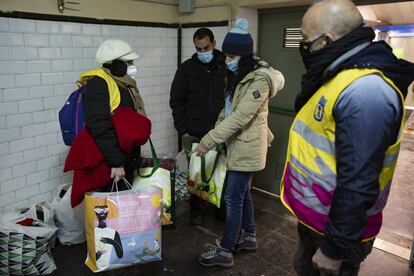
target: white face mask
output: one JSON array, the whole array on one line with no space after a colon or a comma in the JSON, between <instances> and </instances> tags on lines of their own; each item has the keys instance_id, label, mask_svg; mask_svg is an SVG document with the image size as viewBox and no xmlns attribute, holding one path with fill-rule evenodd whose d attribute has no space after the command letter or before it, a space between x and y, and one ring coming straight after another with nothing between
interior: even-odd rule
<instances>
[{"instance_id":1,"label":"white face mask","mask_svg":"<svg viewBox=\"0 0 414 276\"><path fill-rule=\"evenodd\" d=\"M138 71L135 65L130 65L129 67L128 65L127 72L127 73L131 78L135 79L137 77Z\"/></svg>"}]
</instances>

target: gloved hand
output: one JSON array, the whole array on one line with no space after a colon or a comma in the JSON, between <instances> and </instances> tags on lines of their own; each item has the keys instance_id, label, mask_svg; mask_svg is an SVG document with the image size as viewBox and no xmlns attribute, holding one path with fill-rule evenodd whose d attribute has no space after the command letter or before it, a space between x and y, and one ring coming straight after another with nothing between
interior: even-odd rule
<instances>
[{"instance_id":1,"label":"gloved hand","mask_svg":"<svg viewBox=\"0 0 414 276\"><path fill-rule=\"evenodd\" d=\"M317 269L319 270L321 275L338 275L341 267L342 260L340 260L332 259L328 257L322 252L320 248L318 248L318 249L312 258L313 266Z\"/></svg>"}]
</instances>

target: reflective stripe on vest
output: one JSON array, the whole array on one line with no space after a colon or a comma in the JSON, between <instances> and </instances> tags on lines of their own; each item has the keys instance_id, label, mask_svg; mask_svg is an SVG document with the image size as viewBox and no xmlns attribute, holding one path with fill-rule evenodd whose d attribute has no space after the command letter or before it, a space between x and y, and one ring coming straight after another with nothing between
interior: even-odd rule
<instances>
[{"instance_id":1,"label":"reflective stripe on vest","mask_svg":"<svg viewBox=\"0 0 414 276\"><path fill-rule=\"evenodd\" d=\"M304 224L318 233L323 234L327 222L331 204L337 183L335 147L335 132L336 126L333 114L335 104L340 95L352 82L361 77L372 74L376 74L383 78L398 94L404 103L403 97L401 93L391 80L385 77L380 71L373 69L349 69L341 72L333 79L322 86L305 105L296 116L290 131L286 162L281 185L281 198L284 205ZM367 218L365 230L363 236L365 240L375 237L379 231L382 223L382 212L388 197L398 155L404 121L402 119L399 136L397 142L389 147L386 151L382 169L379 176L379 195L374 206L367 211Z\"/></svg>"},{"instance_id":2,"label":"reflective stripe on vest","mask_svg":"<svg viewBox=\"0 0 414 276\"><path fill-rule=\"evenodd\" d=\"M101 68L96 69L83 73L80 77L79 83L85 84L88 78L96 76L100 77L106 81L108 87L109 95L109 99L110 109L112 113L119 105L121 100L120 97L120 92L118 86L112 77Z\"/></svg>"}]
</instances>

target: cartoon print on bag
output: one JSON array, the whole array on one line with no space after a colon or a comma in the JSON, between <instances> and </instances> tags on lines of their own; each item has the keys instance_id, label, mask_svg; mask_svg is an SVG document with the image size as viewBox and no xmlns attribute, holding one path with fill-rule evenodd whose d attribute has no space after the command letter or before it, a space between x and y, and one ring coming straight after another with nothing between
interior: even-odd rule
<instances>
[{"instance_id":1,"label":"cartoon print on bag","mask_svg":"<svg viewBox=\"0 0 414 276\"><path fill-rule=\"evenodd\" d=\"M113 201L106 198L99 198L95 200L95 206L94 210L98 220L98 224L95 228L95 238L96 258L97 266L99 267L108 266L111 256L113 250L115 250L115 253L118 258L123 258L123 249L121 239L119 233L115 230L107 227L106 218L114 218L119 216L118 209Z\"/></svg>"}]
</instances>

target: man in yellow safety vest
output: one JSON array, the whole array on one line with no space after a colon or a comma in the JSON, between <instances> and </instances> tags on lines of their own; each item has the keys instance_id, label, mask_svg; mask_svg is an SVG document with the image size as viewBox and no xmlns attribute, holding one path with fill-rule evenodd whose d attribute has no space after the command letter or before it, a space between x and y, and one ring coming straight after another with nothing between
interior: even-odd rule
<instances>
[{"instance_id":1,"label":"man in yellow safety vest","mask_svg":"<svg viewBox=\"0 0 414 276\"><path fill-rule=\"evenodd\" d=\"M290 131L287 155L281 188L282 202L298 219L299 243L295 258L294 266L298 275L356 275L363 260L372 250L373 242L382 225L382 212L387 200L398 155L404 116L404 100L408 86L414 80L414 64L398 59L392 54L392 50L384 41L374 42L375 34L372 28L363 26L363 18L354 4L348 0L326 0L316 2L304 15L301 28L303 35L300 51L306 70L302 80L302 90L296 99L295 106L297 114Z\"/></svg>"}]
</instances>

